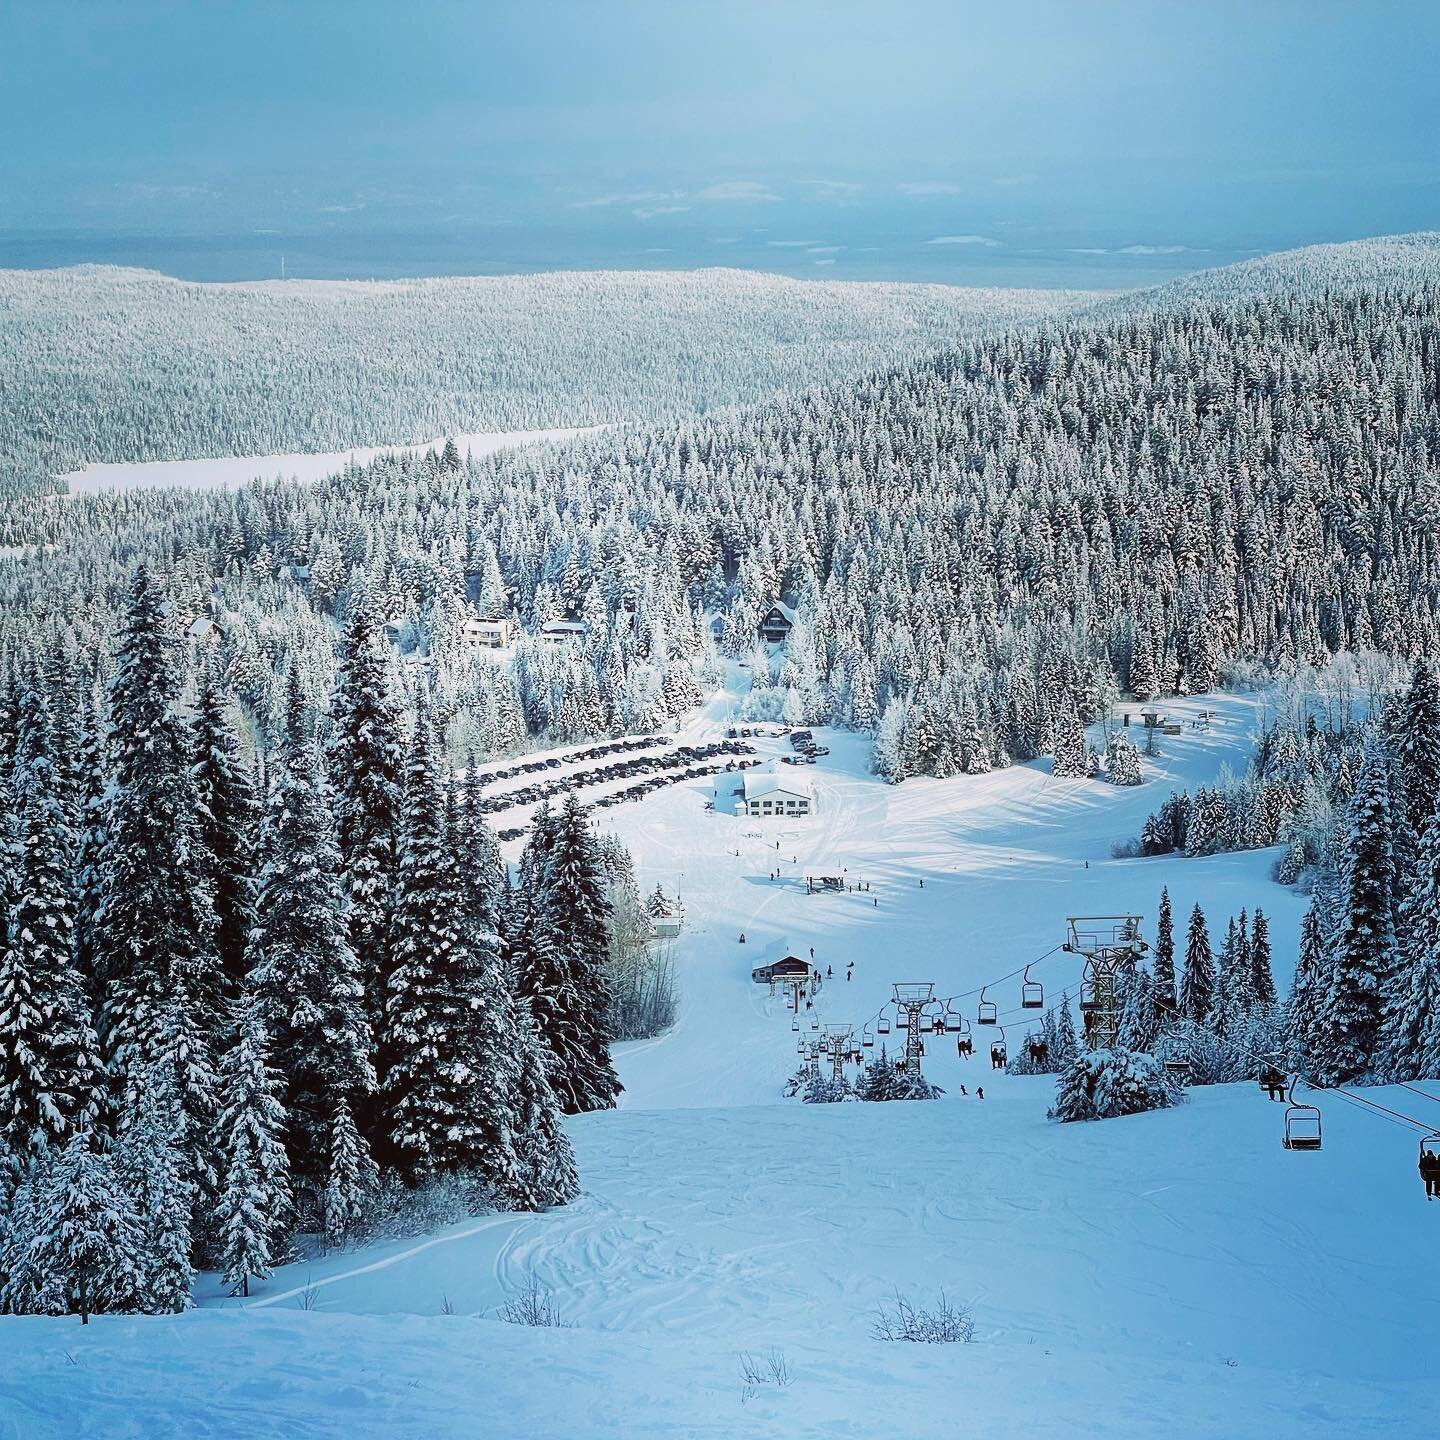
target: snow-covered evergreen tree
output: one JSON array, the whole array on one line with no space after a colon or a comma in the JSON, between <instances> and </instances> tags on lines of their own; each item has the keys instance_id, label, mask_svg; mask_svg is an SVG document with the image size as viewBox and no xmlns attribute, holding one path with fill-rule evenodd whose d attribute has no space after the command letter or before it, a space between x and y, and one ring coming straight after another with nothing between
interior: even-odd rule
<instances>
[{"instance_id":1,"label":"snow-covered evergreen tree","mask_svg":"<svg viewBox=\"0 0 1440 1440\"><path fill-rule=\"evenodd\" d=\"M1183 1098L1162 1063L1153 1056L1117 1047L1083 1052L1059 1075L1051 1118L1066 1122L1106 1119L1172 1106Z\"/></svg>"},{"instance_id":2,"label":"snow-covered evergreen tree","mask_svg":"<svg viewBox=\"0 0 1440 1440\"><path fill-rule=\"evenodd\" d=\"M1216 990L1216 975L1207 922L1198 901L1192 911L1188 929L1185 970L1180 991L1180 1011L1189 1019L1198 1024L1204 1025L1210 1021L1215 1004Z\"/></svg>"},{"instance_id":3,"label":"snow-covered evergreen tree","mask_svg":"<svg viewBox=\"0 0 1440 1440\"><path fill-rule=\"evenodd\" d=\"M1131 787L1142 784L1144 780L1143 768L1139 753L1125 730L1120 728L1110 739L1106 752L1105 778L1113 785Z\"/></svg>"},{"instance_id":4,"label":"snow-covered evergreen tree","mask_svg":"<svg viewBox=\"0 0 1440 1440\"><path fill-rule=\"evenodd\" d=\"M1334 967L1311 1052L1315 1077L1328 1084L1356 1079L1367 1071L1379 1042L1384 988L1396 962L1396 945L1392 917L1394 880L1386 754L1376 742L1368 750L1349 811L1344 846L1343 902L1334 952Z\"/></svg>"},{"instance_id":5,"label":"snow-covered evergreen tree","mask_svg":"<svg viewBox=\"0 0 1440 1440\"><path fill-rule=\"evenodd\" d=\"M570 1202L580 1191L571 1145L561 1123L561 1106L548 1078L551 1059L546 1046L533 1025L528 1004L522 999L517 1002L514 1022L517 1039L518 1064L515 1082L513 1136L514 1160L513 1178L503 1194L511 1207L518 1210L538 1210Z\"/></svg>"},{"instance_id":6,"label":"snow-covered evergreen tree","mask_svg":"<svg viewBox=\"0 0 1440 1440\"><path fill-rule=\"evenodd\" d=\"M348 1102L342 1098L337 1104L331 1127L328 1166L323 1197L323 1220L326 1242L333 1246L343 1245L353 1234L363 1218L367 1198L374 1190L379 1180L379 1172L357 1127Z\"/></svg>"},{"instance_id":7,"label":"snow-covered evergreen tree","mask_svg":"<svg viewBox=\"0 0 1440 1440\"><path fill-rule=\"evenodd\" d=\"M1418 869L1403 909L1403 942L1385 1005L1377 1072L1382 1078L1396 1082L1422 1078L1440 1078L1440 812L1432 815L1421 837Z\"/></svg>"},{"instance_id":8,"label":"snow-covered evergreen tree","mask_svg":"<svg viewBox=\"0 0 1440 1440\"><path fill-rule=\"evenodd\" d=\"M291 1167L302 1174L323 1161L331 1116L340 1098L352 1100L372 1089L371 1036L357 964L348 939L343 885L320 761L301 721L292 720L273 776L264 829L265 860L259 878L256 922L249 945L250 980L268 1034L272 1057L286 1083L285 1099ZM292 702L299 696L293 672L289 683Z\"/></svg>"},{"instance_id":9,"label":"snow-covered evergreen tree","mask_svg":"<svg viewBox=\"0 0 1440 1440\"><path fill-rule=\"evenodd\" d=\"M1174 1012L1177 1002L1176 978L1174 954L1174 930L1172 906L1167 887L1162 889L1158 911L1154 952L1154 967L1152 980L1157 1009L1162 1017Z\"/></svg>"},{"instance_id":10,"label":"snow-covered evergreen tree","mask_svg":"<svg viewBox=\"0 0 1440 1440\"><path fill-rule=\"evenodd\" d=\"M219 1122L225 1145L224 1171L216 1211L220 1268L233 1293L248 1295L250 1277L268 1277L280 1241L288 1226L292 1201L288 1159L284 1143L285 1113L280 1094L283 1080L271 1067L262 1013L252 996L241 1000L234 1043L225 1056L223 1072L223 1106Z\"/></svg>"}]
</instances>

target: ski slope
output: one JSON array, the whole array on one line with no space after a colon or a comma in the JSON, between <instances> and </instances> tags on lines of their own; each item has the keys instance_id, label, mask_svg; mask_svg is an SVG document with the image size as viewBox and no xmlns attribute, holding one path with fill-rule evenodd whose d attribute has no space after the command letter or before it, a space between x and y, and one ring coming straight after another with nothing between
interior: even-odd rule
<instances>
[{"instance_id":1,"label":"ski slope","mask_svg":"<svg viewBox=\"0 0 1440 1440\"><path fill-rule=\"evenodd\" d=\"M1198 898L1217 932L1243 906L1271 916L1279 983L1287 983L1303 902L1267 879L1273 851L1200 860L1108 858L1174 784L1196 785L1244 762L1259 701L1224 697L1216 727L1170 739L1138 790L1051 778L1044 762L986 776L885 786L866 774L862 740L826 734L832 755L802 772L815 783L817 814L808 820L737 820L703 783L673 786L600 816L634 851L641 888L681 888L688 927L676 945L683 1009L669 1035L617 1048L625 1092L620 1110L570 1120L585 1192L574 1205L540 1216L482 1216L433 1235L289 1267L240 1303L204 1280L197 1313L168 1319L26 1320L0 1323L0 1436L224 1436L533 1437L931 1436L1006 1431L1037 1437L1412 1437L1434 1429L1428 1374L1440 1310L1434 1234L1440 1211L1422 1199L1411 1134L1343 1104L1326 1104L1322 1153L1283 1152L1278 1108L1250 1085L1196 1089L1182 1108L1087 1126L1048 1123L1049 1079L1005 1076L935 1040L925 1070L950 1092L937 1103L808 1107L778 1097L796 1058L788 1014L749 978L751 966L793 950L835 970L818 1001L824 1021L862 1022L882 1004L894 979L933 979L940 994L968 991L1053 950L1068 914L1136 909L1152 924L1161 884L1169 884L1179 929ZM885 1344L871 1337L872 1311L898 1289L923 1303L941 1290L974 1307L976 1344L938 1347ZM551 1290L570 1327L538 1331L498 1322L494 1307L533 1279ZM787 1387L743 1385L739 1356L780 1347L794 1379ZM719 696L676 738L689 743L722 734L732 696ZM1078 983L1074 959L1053 953L1032 968L1051 996ZM824 872L870 883L869 893L806 895L802 877ZM1017 979L990 991L1005 1015L1019 1005ZM1398 1108L1440 1110L1440 1084L1429 1101L1405 1092Z\"/></svg>"}]
</instances>

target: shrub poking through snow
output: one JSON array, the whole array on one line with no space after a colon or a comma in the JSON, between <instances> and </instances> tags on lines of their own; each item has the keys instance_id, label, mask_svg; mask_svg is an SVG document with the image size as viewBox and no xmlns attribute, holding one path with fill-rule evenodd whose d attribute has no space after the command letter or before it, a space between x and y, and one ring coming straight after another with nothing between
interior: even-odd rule
<instances>
[{"instance_id":1,"label":"shrub poking through snow","mask_svg":"<svg viewBox=\"0 0 1440 1440\"><path fill-rule=\"evenodd\" d=\"M1103 1119L1169 1107L1180 1103L1181 1091L1160 1061L1150 1054L1118 1048L1081 1052L1058 1078L1055 1104L1049 1116L1063 1122Z\"/></svg>"},{"instance_id":2,"label":"shrub poking through snow","mask_svg":"<svg viewBox=\"0 0 1440 1440\"><path fill-rule=\"evenodd\" d=\"M524 1289L512 1294L497 1311L498 1318L508 1323L539 1328L571 1328L571 1323L563 1318L551 1292L543 1286L533 1276L528 1279Z\"/></svg>"},{"instance_id":3,"label":"shrub poking through snow","mask_svg":"<svg viewBox=\"0 0 1440 1440\"><path fill-rule=\"evenodd\" d=\"M893 1303L878 1306L872 1327L872 1336L878 1340L923 1343L970 1343L974 1337L975 1324L969 1307L955 1304L941 1291L937 1302L930 1308L919 1307L897 1290Z\"/></svg>"}]
</instances>

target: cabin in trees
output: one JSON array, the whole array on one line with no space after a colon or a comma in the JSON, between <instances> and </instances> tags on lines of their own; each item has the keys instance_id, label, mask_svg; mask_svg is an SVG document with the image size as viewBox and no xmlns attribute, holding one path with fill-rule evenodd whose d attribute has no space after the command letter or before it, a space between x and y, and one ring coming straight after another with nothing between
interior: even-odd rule
<instances>
[{"instance_id":1,"label":"cabin in trees","mask_svg":"<svg viewBox=\"0 0 1440 1440\"><path fill-rule=\"evenodd\" d=\"M766 642L776 644L782 643L786 640L795 622L795 613L792 607L777 601L763 616L760 623L760 633Z\"/></svg>"},{"instance_id":2,"label":"cabin in trees","mask_svg":"<svg viewBox=\"0 0 1440 1440\"><path fill-rule=\"evenodd\" d=\"M589 628L586 622L578 620L552 620L543 623L539 628L539 639L544 643L560 645L578 643L586 638Z\"/></svg>"},{"instance_id":3,"label":"cabin in trees","mask_svg":"<svg viewBox=\"0 0 1440 1440\"><path fill-rule=\"evenodd\" d=\"M780 774L775 769L745 771L735 803L735 814L739 816L759 817L766 816L803 816L813 813L813 787L807 778L798 774Z\"/></svg>"},{"instance_id":4,"label":"cabin in trees","mask_svg":"<svg viewBox=\"0 0 1440 1440\"><path fill-rule=\"evenodd\" d=\"M672 898L667 896L658 884L646 904L652 935L655 939L665 939L678 937L683 927L684 908L678 897Z\"/></svg>"},{"instance_id":5,"label":"cabin in trees","mask_svg":"<svg viewBox=\"0 0 1440 1440\"><path fill-rule=\"evenodd\" d=\"M497 619L486 619L470 616L463 621L460 632L462 642L471 647L497 649L509 645L514 638L515 628L513 621L505 618Z\"/></svg>"}]
</instances>

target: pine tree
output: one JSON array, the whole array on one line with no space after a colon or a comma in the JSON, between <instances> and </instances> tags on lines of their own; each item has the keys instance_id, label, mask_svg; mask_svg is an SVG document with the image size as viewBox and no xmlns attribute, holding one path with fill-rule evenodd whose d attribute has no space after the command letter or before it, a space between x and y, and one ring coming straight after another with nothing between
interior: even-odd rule
<instances>
[{"instance_id":1,"label":"pine tree","mask_svg":"<svg viewBox=\"0 0 1440 1440\"><path fill-rule=\"evenodd\" d=\"M506 1192L506 1200L516 1210L538 1210L570 1202L578 1194L579 1184L570 1143L561 1124L560 1107L548 1079L549 1059L547 1048L533 1027L527 1004L521 999L516 1006L515 1025L518 1049L518 1063L514 1096L514 1178Z\"/></svg>"},{"instance_id":2,"label":"pine tree","mask_svg":"<svg viewBox=\"0 0 1440 1440\"><path fill-rule=\"evenodd\" d=\"M1092 773L1092 760L1076 705L1070 696L1057 702L1055 717L1054 758L1052 773L1057 778L1086 778Z\"/></svg>"},{"instance_id":3,"label":"pine tree","mask_svg":"<svg viewBox=\"0 0 1440 1440\"><path fill-rule=\"evenodd\" d=\"M473 1169L481 1163L488 1143L479 1108L483 1086L477 1028L482 1001L482 967L497 954L494 944L482 955L486 938L477 932L455 859L427 702L421 700L408 767L398 871L389 948L393 959L381 1047L387 1150L407 1177Z\"/></svg>"},{"instance_id":4,"label":"pine tree","mask_svg":"<svg viewBox=\"0 0 1440 1440\"><path fill-rule=\"evenodd\" d=\"M103 1073L86 997L73 967L73 905L70 873L75 846L63 805L44 696L33 685L24 690L19 709L27 738L16 754L13 791L18 801L18 834L12 829L15 867L4 946L0 954L0 1144L18 1156L42 1146L61 1144L75 1130L88 1128L98 1114L102 1097Z\"/></svg>"},{"instance_id":5,"label":"pine tree","mask_svg":"<svg viewBox=\"0 0 1440 1440\"><path fill-rule=\"evenodd\" d=\"M92 1314L131 1312L143 1308L147 1279L139 1264L145 1252L145 1229L132 1201L118 1180L114 1158L95 1152L89 1132L77 1132L69 1141L48 1175L36 1214L31 1249L33 1266L60 1295L65 1313L78 1314L85 1325Z\"/></svg>"},{"instance_id":6,"label":"pine tree","mask_svg":"<svg viewBox=\"0 0 1440 1440\"><path fill-rule=\"evenodd\" d=\"M110 731L113 768L100 901L95 919L96 967L106 994L103 1037L113 1064L122 1076L165 1061L177 1031L193 1036L195 1049L176 1073L189 1123L188 1145L196 1148L213 1118L189 1092L187 1070L211 1074L223 1005L214 945L213 903L205 877L190 737L178 712L178 684L172 653L175 641L165 621L162 599L143 566L136 574L110 691Z\"/></svg>"},{"instance_id":7,"label":"pine tree","mask_svg":"<svg viewBox=\"0 0 1440 1440\"><path fill-rule=\"evenodd\" d=\"M143 1234L143 1247L136 1258L144 1275L144 1308L154 1313L180 1313L189 1307L192 1278L192 1209L196 1195L185 1156L186 1127L171 1067L157 1064L144 1073L132 1073L126 1097L123 1141L116 1154L118 1177L136 1211Z\"/></svg>"},{"instance_id":8,"label":"pine tree","mask_svg":"<svg viewBox=\"0 0 1440 1440\"><path fill-rule=\"evenodd\" d=\"M1074 1021L1074 1015L1068 993L1062 993L1057 1012L1056 1023L1056 1043L1054 1049L1054 1057L1058 1064L1067 1063L1080 1053L1081 1048Z\"/></svg>"},{"instance_id":9,"label":"pine tree","mask_svg":"<svg viewBox=\"0 0 1440 1440\"><path fill-rule=\"evenodd\" d=\"M214 902L216 952L225 984L226 1001L232 1003L238 996L245 977L245 952L255 913L254 871L257 807L247 771L241 762L225 712L225 703L212 672L204 672L196 702L194 779L199 810L200 843L206 882Z\"/></svg>"},{"instance_id":10,"label":"pine tree","mask_svg":"<svg viewBox=\"0 0 1440 1440\"><path fill-rule=\"evenodd\" d=\"M1277 1003L1277 992L1273 971L1268 919L1257 906L1254 917L1250 943L1251 985L1255 1003L1267 1010Z\"/></svg>"},{"instance_id":11,"label":"pine tree","mask_svg":"<svg viewBox=\"0 0 1440 1440\"><path fill-rule=\"evenodd\" d=\"M385 652L369 604L361 602L352 613L341 648L330 712L331 725L328 760L340 854L349 903L348 934L366 996L371 1025L378 1028L385 1006L390 963L388 951L390 894L396 867L404 760L399 711L390 695Z\"/></svg>"},{"instance_id":12,"label":"pine tree","mask_svg":"<svg viewBox=\"0 0 1440 1440\"><path fill-rule=\"evenodd\" d=\"M343 1098L337 1105L330 1132L329 1161L323 1200L324 1231L327 1243L338 1247L347 1242L363 1220L367 1197L374 1191L379 1179L379 1172L356 1125L349 1105Z\"/></svg>"},{"instance_id":13,"label":"pine tree","mask_svg":"<svg viewBox=\"0 0 1440 1440\"><path fill-rule=\"evenodd\" d=\"M1394 732L1394 751L1404 790L1406 813L1410 831L1419 841L1440 806L1440 681L1430 660L1421 660L1415 664L1410 686L1400 705Z\"/></svg>"},{"instance_id":14,"label":"pine tree","mask_svg":"<svg viewBox=\"0 0 1440 1440\"><path fill-rule=\"evenodd\" d=\"M1157 1008L1162 1018L1174 1012L1176 1005L1176 985L1174 955L1174 932L1172 907L1167 886L1162 891L1159 905L1154 960L1153 986Z\"/></svg>"},{"instance_id":15,"label":"pine tree","mask_svg":"<svg viewBox=\"0 0 1440 1440\"><path fill-rule=\"evenodd\" d=\"M521 873L520 928L515 945L520 993L530 1001L539 1033L552 1052L549 1080L566 1114L613 1107L620 1090L604 1026L610 1003L606 973L609 919L603 870L581 805L571 793L560 815L537 815Z\"/></svg>"},{"instance_id":16,"label":"pine tree","mask_svg":"<svg viewBox=\"0 0 1440 1440\"><path fill-rule=\"evenodd\" d=\"M1440 813L1432 816L1422 835L1417 873L1405 906L1401 957L1387 995L1383 1024L1381 1052L1376 1068L1384 1080L1406 1081L1418 1078L1440 1078Z\"/></svg>"},{"instance_id":17,"label":"pine tree","mask_svg":"<svg viewBox=\"0 0 1440 1440\"><path fill-rule=\"evenodd\" d=\"M289 1164L283 1140L285 1114L280 1095L282 1080L270 1066L267 1040L260 1008L248 995L241 1000L234 1043L225 1056L223 1072L223 1107L219 1125L225 1140L225 1166L216 1212L221 1271L232 1292L248 1296L250 1277L263 1278L270 1275L278 1241L287 1227L291 1203Z\"/></svg>"},{"instance_id":18,"label":"pine tree","mask_svg":"<svg viewBox=\"0 0 1440 1440\"><path fill-rule=\"evenodd\" d=\"M1125 730L1121 729L1113 735L1107 747L1105 777L1110 783L1118 786L1131 787L1142 784L1144 780L1143 768L1139 753Z\"/></svg>"},{"instance_id":19,"label":"pine tree","mask_svg":"<svg viewBox=\"0 0 1440 1440\"><path fill-rule=\"evenodd\" d=\"M1187 1018L1200 1026L1210 1022L1215 1002L1216 976L1206 919L1197 901L1191 914L1187 938L1186 964L1180 994L1180 1010Z\"/></svg>"},{"instance_id":20,"label":"pine tree","mask_svg":"<svg viewBox=\"0 0 1440 1440\"><path fill-rule=\"evenodd\" d=\"M1301 1069L1307 1074L1312 1073L1327 988L1333 965L1326 937L1326 925L1321 893L1318 887L1312 895L1301 925L1297 961L1287 1008L1291 1045Z\"/></svg>"},{"instance_id":21,"label":"pine tree","mask_svg":"<svg viewBox=\"0 0 1440 1440\"><path fill-rule=\"evenodd\" d=\"M285 1101L292 1168L304 1174L325 1151L330 1119L337 1101L371 1091L375 1082L370 1058L371 1034L364 1007L364 994L347 934L343 888L318 756L294 720L276 768L267 808L264 848L266 859L260 875L256 922L248 951L251 981L277 1065L286 1082Z\"/></svg>"},{"instance_id":22,"label":"pine tree","mask_svg":"<svg viewBox=\"0 0 1440 1440\"><path fill-rule=\"evenodd\" d=\"M1344 898L1334 956L1334 968L1315 1040L1316 1077L1329 1085L1359 1078L1368 1068L1379 1040L1384 990L1397 956L1391 915L1393 882L1386 758L1384 752L1372 742L1351 802L1345 839Z\"/></svg>"}]
</instances>

